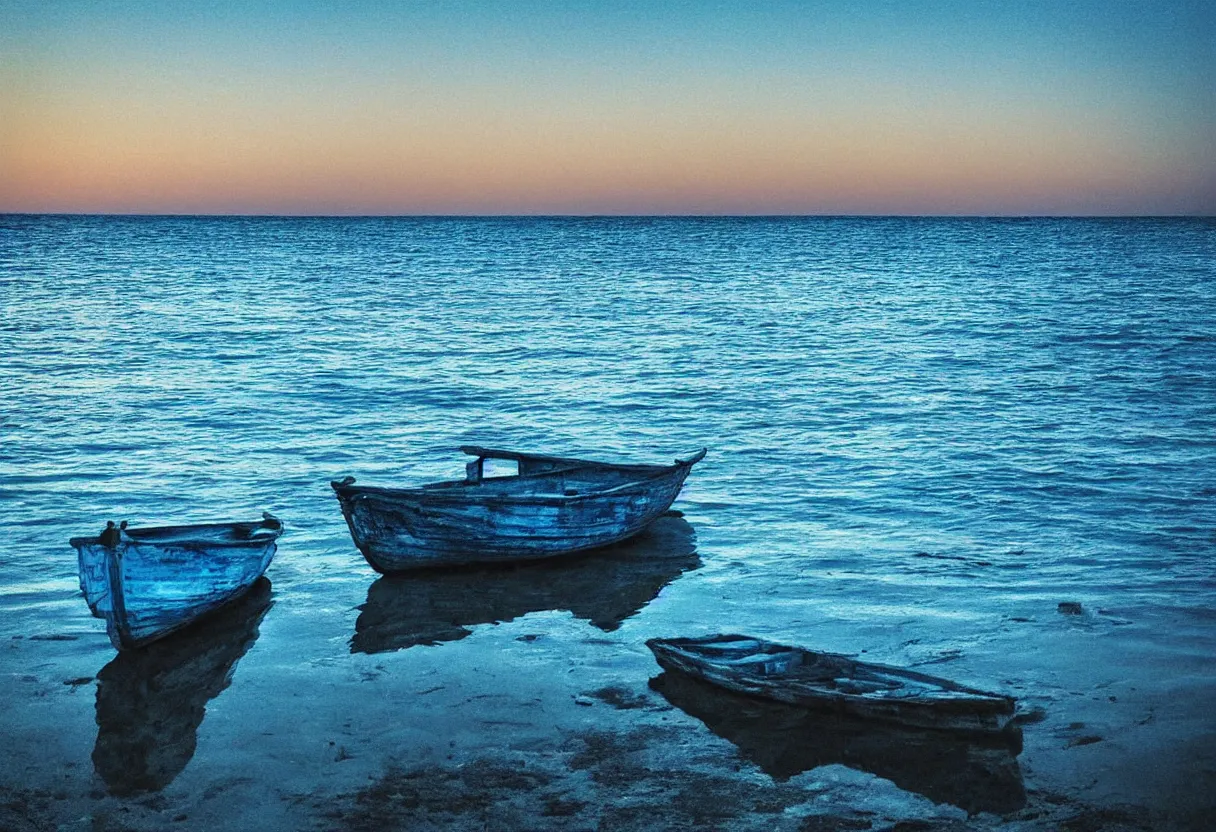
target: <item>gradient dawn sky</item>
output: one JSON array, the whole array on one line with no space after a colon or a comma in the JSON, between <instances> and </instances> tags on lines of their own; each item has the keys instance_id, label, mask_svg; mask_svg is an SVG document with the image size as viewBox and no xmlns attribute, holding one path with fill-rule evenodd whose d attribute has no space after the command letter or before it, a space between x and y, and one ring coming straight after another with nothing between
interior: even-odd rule
<instances>
[{"instance_id":1,"label":"gradient dawn sky","mask_svg":"<svg viewBox=\"0 0 1216 832\"><path fill-rule=\"evenodd\" d=\"M365 214L1216 214L1216 0L841 0L837 2L426 0L389 2L0 0L0 212Z\"/></svg>"}]
</instances>

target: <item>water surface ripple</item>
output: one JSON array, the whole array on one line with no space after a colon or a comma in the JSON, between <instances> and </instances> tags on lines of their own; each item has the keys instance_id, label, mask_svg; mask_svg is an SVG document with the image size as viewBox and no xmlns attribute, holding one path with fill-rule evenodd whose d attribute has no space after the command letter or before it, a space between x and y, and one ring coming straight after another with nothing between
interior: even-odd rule
<instances>
[{"instance_id":1,"label":"water surface ripple","mask_svg":"<svg viewBox=\"0 0 1216 832\"><path fill-rule=\"evenodd\" d=\"M353 548L327 481L349 474L373 483L418 483L462 474L462 442L660 462L708 445L678 504L695 530L701 566L679 577L619 631L633 643L650 636L734 629L911 664L955 658L966 681L1004 681L1023 697L1041 695L1051 666L1066 667L1095 643L1068 641L1065 623L1189 656L1192 665L1213 654L1216 532L1216 222L1199 219L405 219L137 218L0 216L0 438L0 489L6 532L0 539L0 636L97 629L76 594L75 558L66 540L126 517L136 525L280 515L289 529L269 573L277 600L258 648L299 637L275 618L331 608L341 625L323 642L343 652L374 576ZM1087 615L1069 624L1055 610L1059 600L1080 601Z\"/></svg>"}]
</instances>

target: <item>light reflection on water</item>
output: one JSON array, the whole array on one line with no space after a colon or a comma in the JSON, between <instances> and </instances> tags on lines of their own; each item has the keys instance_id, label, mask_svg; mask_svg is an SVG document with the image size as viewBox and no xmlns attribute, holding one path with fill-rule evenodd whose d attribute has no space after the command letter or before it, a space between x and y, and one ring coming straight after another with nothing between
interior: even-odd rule
<instances>
[{"instance_id":1,"label":"light reflection on water","mask_svg":"<svg viewBox=\"0 0 1216 832\"><path fill-rule=\"evenodd\" d=\"M321 220L8 218L1 249L6 299L6 519L20 530L4 539L4 562L18 574L71 571L58 540L117 515L154 523L272 509L337 548L343 537L323 481L340 472L394 483L448 477L460 467L453 446L470 441L658 460L704 443L713 453L689 483L683 503L717 557L797 573L825 558L853 561L869 579L889 584L919 551L1004 566L1011 558L1069 579L1076 592L1131 592L1205 570L1213 549L1211 470L1216 459L1216 314L1212 224L1206 221L758 220Z\"/></svg>"},{"instance_id":2,"label":"light reflection on water","mask_svg":"<svg viewBox=\"0 0 1216 832\"><path fill-rule=\"evenodd\" d=\"M257 649L289 647L293 655L342 653L375 576L354 550L327 482L350 473L367 483L416 483L462 475L461 443L660 462L709 446L677 504L695 531L701 566L678 576L620 628L624 639L731 629L903 663L947 660L969 681L1011 680L1021 696L1042 693L1049 666L1069 664L1067 633L1115 634L1164 620L1170 626L1137 636L1197 658L1215 653L1210 623L1193 619L1216 604L1216 225L1207 220L646 219L318 219L48 218L0 217L0 395L5 400L0 485L6 532L0 539L0 637L93 628L84 604L67 603L77 567L67 539L125 517L138 525L252 518L269 509L288 527L269 573L277 600ZM1086 615L1066 622L1055 611L1059 600L1081 601ZM110 659L103 637L96 642L98 668ZM288 623L308 613L311 626L297 632Z\"/></svg>"}]
</instances>

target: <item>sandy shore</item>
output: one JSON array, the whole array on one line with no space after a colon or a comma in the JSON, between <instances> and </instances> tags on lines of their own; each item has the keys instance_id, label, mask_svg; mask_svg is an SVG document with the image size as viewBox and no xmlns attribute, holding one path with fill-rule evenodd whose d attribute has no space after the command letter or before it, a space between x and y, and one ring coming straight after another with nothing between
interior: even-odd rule
<instances>
[{"instance_id":1,"label":"sandy shore","mask_svg":"<svg viewBox=\"0 0 1216 832\"><path fill-rule=\"evenodd\" d=\"M3 647L6 683L0 696L5 739L0 755L0 830L320 829L635 830L668 829L887 830L1199 830L1216 826L1216 753L1208 717L1216 703L1209 679L1185 675L1158 689L1067 692L1068 708L1029 705L1022 752L943 745L920 737L824 723L785 724L781 714L745 712L663 676L636 638L616 632L599 635L565 612L537 613L504 624L483 626L443 648L353 654L341 639L319 655L294 654L274 630L303 622L253 609L228 646L167 656L162 667L95 671L106 646L97 629L11 638ZM255 649L242 641L250 622L265 632Z\"/></svg>"}]
</instances>

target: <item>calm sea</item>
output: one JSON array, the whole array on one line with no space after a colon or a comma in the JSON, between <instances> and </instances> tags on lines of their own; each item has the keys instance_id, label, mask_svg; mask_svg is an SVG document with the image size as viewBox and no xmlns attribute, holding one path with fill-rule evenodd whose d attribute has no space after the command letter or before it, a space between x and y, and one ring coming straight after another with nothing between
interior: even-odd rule
<instances>
[{"instance_id":1,"label":"calm sea","mask_svg":"<svg viewBox=\"0 0 1216 832\"><path fill-rule=\"evenodd\" d=\"M708 446L677 504L695 533L699 564L676 574L613 626L622 645L654 636L735 630L910 665L1005 689L1046 709L1057 732L1073 722L1070 701L1170 687L1173 679L1216 680L1216 221L1200 219L451 219L127 218L3 216L0 220L0 638L75 637L64 673L95 674L114 654L80 598L69 536L96 533L108 518L146 525L278 515L288 528L268 573L276 599L244 664L262 650L347 662L356 618L376 577L353 546L327 481L350 474L370 484L411 484L463 476L462 443L660 463ZM28 646L4 659L10 679L38 672ZM468 621L471 630L490 639L497 624ZM1081 616L1060 614L1062 601L1080 602ZM92 718L92 700L80 699L82 725ZM457 642L405 651L453 651Z\"/></svg>"}]
</instances>

